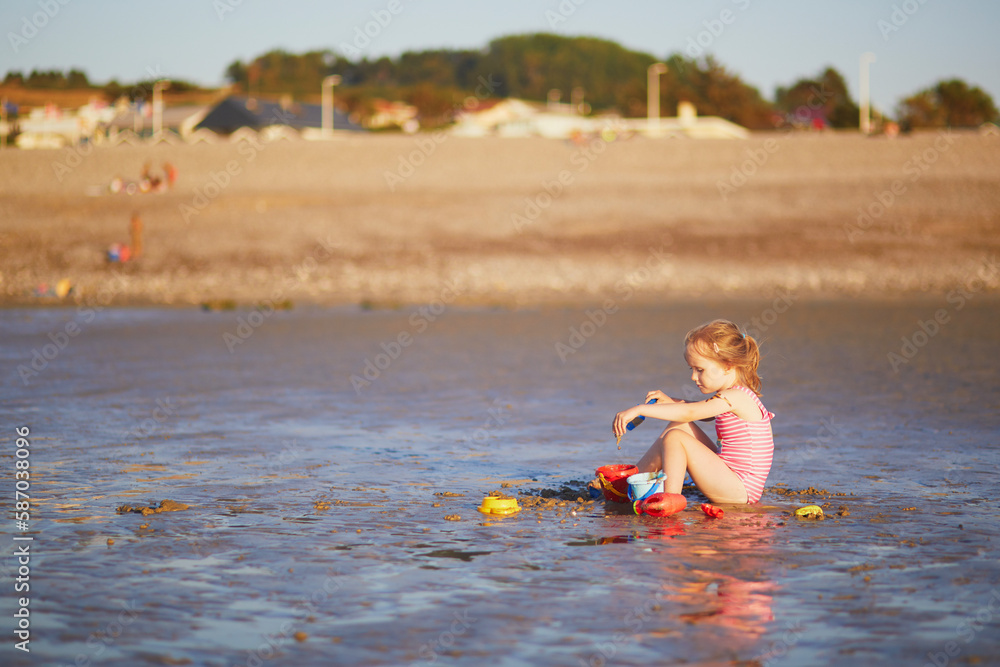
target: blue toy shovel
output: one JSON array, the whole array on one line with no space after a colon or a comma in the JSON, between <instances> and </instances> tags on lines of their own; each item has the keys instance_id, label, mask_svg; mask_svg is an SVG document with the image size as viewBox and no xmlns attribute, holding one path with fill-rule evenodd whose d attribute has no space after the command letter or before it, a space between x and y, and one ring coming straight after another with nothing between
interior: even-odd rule
<instances>
[{"instance_id":1,"label":"blue toy shovel","mask_svg":"<svg viewBox=\"0 0 1000 667\"><path fill-rule=\"evenodd\" d=\"M645 421L645 416L638 416L626 425L626 430L630 431ZM654 398L647 401L647 404L652 404L657 402L657 399Z\"/></svg>"},{"instance_id":2,"label":"blue toy shovel","mask_svg":"<svg viewBox=\"0 0 1000 667\"><path fill-rule=\"evenodd\" d=\"M645 420L645 416L639 416L629 422L626 426L626 430L630 431L640 424ZM616 440L617 445L619 450L621 450L620 441L621 443L621 436L618 436ZM647 404L655 403L658 400L654 398L647 401Z\"/></svg>"}]
</instances>

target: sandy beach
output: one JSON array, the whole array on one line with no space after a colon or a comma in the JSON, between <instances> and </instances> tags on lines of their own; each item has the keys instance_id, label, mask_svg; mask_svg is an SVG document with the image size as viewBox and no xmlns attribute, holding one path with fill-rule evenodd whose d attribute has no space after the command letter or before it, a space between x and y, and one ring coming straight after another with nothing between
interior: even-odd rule
<instances>
[{"instance_id":1,"label":"sandy beach","mask_svg":"<svg viewBox=\"0 0 1000 667\"><path fill-rule=\"evenodd\" d=\"M227 299L242 305L262 302L410 304L452 299L460 303L516 306L545 303L648 302L702 296L770 298L784 290L802 296L885 297L965 288L991 292L1000 286L994 258L1000 243L1000 138L975 134L929 133L891 140L844 135L761 134L744 141L657 140L639 137L573 143L541 139L463 139L442 134L354 136L319 143L295 141L219 143L215 145L83 148L34 152L11 150L0 154L0 304L59 303L35 293L66 278L75 288L63 302L180 305ZM106 187L115 176L135 181L147 161L156 172L168 161L180 172L175 188L163 194L111 194ZM128 241L131 215L142 218L144 254L138 261L111 266L104 257L109 244Z\"/></svg>"}]
</instances>

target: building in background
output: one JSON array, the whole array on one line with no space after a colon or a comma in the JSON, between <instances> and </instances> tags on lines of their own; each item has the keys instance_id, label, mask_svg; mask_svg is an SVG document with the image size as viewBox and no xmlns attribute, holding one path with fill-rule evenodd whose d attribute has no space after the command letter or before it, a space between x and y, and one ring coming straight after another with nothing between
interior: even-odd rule
<instances>
[{"instance_id":1,"label":"building in background","mask_svg":"<svg viewBox=\"0 0 1000 667\"><path fill-rule=\"evenodd\" d=\"M224 99L210 109L194 127L195 131L205 129L221 135L229 135L244 128L259 132L268 128L282 127L296 131L305 138L312 138L318 135L322 127L322 105L299 103L287 98L279 102L272 102L246 97L231 96ZM360 132L364 130L353 122L344 114L334 107L333 113L334 131Z\"/></svg>"},{"instance_id":2,"label":"building in background","mask_svg":"<svg viewBox=\"0 0 1000 667\"><path fill-rule=\"evenodd\" d=\"M575 113L570 105L558 105L537 103L511 98L500 100L483 100L476 104L471 104L460 112L451 131L456 135L469 137L486 136L519 137L537 136L549 138L564 139L576 136L601 133L610 128L617 132L626 132L666 137L708 139L741 139L749 137L749 130L722 118L698 116L694 105L689 102L681 102L678 106L678 117L660 117L658 124L651 125L647 118L624 118L614 115L588 116Z\"/></svg>"}]
</instances>

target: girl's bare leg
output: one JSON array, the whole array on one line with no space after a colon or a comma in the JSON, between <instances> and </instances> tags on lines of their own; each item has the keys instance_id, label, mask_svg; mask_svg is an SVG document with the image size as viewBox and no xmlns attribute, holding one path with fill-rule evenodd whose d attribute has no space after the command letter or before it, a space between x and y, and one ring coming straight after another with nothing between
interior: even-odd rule
<instances>
[{"instance_id":1,"label":"girl's bare leg","mask_svg":"<svg viewBox=\"0 0 1000 667\"><path fill-rule=\"evenodd\" d=\"M689 423L677 424L671 423L642 458L637 466L640 471L651 472L663 469L667 476L665 491L671 493L681 493L685 473L689 473L699 489L714 502L744 504L749 500L743 483L718 455L716 447L698 426Z\"/></svg>"},{"instance_id":2,"label":"girl's bare leg","mask_svg":"<svg viewBox=\"0 0 1000 667\"><path fill-rule=\"evenodd\" d=\"M688 433L715 453L717 451L717 447L698 425L688 422L670 422L657 439L638 462L637 467L640 472L654 472L663 470L663 450L664 442L668 432L675 429Z\"/></svg>"}]
</instances>

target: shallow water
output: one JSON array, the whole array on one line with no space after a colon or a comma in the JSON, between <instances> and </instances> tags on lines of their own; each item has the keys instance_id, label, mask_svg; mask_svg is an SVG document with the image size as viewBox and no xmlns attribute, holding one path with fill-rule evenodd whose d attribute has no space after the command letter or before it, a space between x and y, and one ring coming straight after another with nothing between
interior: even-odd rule
<instances>
[{"instance_id":1,"label":"shallow water","mask_svg":"<svg viewBox=\"0 0 1000 667\"><path fill-rule=\"evenodd\" d=\"M0 545L5 589L14 581L13 473L15 426L30 427L31 517L31 562L31 655L15 650L9 627L16 607L10 589L2 599L4 664L386 665L421 664L573 665L690 663L823 664L997 664L1000 660L1000 548L997 491L1000 433L997 303L979 295L958 308L944 299L905 303L797 303L779 315L772 304L678 305L616 312L591 328L585 310L419 312L308 308L276 313L238 336L238 321L251 313L161 309L105 310L88 323L74 309L0 311L6 424ZM523 489L553 488L589 477L599 464L637 460L657 432L651 422L626 435L619 453L609 430L612 416L656 386L672 395L693 396L680 348L686 330L713 317L762 321L764 402L775 413L776 455L769 488L818 488L849 496L789 498L769 491L754 509L729 508L721 521L703 516L693 495L688 510L668 519L637 518L597 504L491 520L475 510L485 493L510 480ZM887 357L941 308L949 319L895 373ZM16 370L39 352L73 320L81 329L26 385ZM146 504L168 498L191 505L189 510L148 516L115 513L116 506ZM830 503L824 522L796 520L787 511L811 502ZM349 376L363 377L366 359L385 368L356 392ZM413 341L393 358L381 354L403 332ZM571 326L591 336L571 341Z\"/></svg>"}]
</instances>

